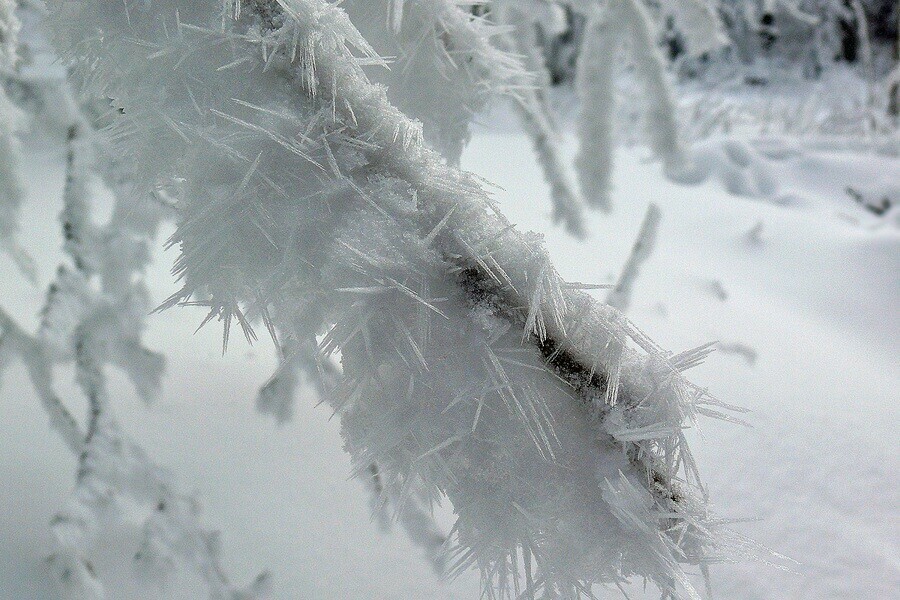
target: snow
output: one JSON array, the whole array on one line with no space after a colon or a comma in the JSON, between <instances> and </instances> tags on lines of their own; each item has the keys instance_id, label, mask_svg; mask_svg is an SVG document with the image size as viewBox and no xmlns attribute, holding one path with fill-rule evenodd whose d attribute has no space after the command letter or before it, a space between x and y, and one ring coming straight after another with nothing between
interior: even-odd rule
<instances>
[{"instance_id":1,"label":"snow","mask_svg":"<svg viewBox=\"0 0 900 600\"><path fill-rule=\"evenodd\" d=\"M753 562L713 567L713 589L721 599L888 598L900 587L900 531L896 392L900 378L896 350L900 321L894 308L900 284L900 239L895 212L879 217L846 195L847 185L871 195L897 193L897 158L832 148L774 152L760 145L757 157L779 182L778 192L766 198L734 197L716 176L694 187L669 182L641 149L623 149L616 157L612 214L588 213L588 238L579 242L551 225L546 187L524 135L482 126L463 156L463 165L500 185L495 195L503 212L523 229L543 232L553 260L566 280L612 284L627 257L650 201L662 211L655 248L635 282L629 316L661 345L676 351L712 341L746 346L758 354L752 366L739 354L716 353L690 375L724 401L750 408L751 429L708 420L690 434L716 510L729 518L755 519L736 528L797 562L791 573ZM237 583L248 582L266 568L274 574L275 598L459 599L479 597L477 576L469 572L450 584L440 584L424 557L398 532L383 534L370 516L368 491L349 477L351 466L328 408L299 400L292 421L282 426L255 412L253 399L275 366L274 352L266 339L251 348L234 341L225 357L220 355L221 331L211 325L190 336L205 313L185 307L150 317L146 345L167 352L169 365L160 402L147 409L122 375L110 375L122 427L158 462L172 468L184 488L199 493L206 525L223 531L224 565ZM46 582L46 559L53 546L48 525L74 485L75 459L54 435L22 369L16 366L5 374L0 399L0 481L13 483L0 487L0 598L32 600L51 598ZM34 325L45 285L61 255L56 216L61 206L64 155L32 147L22 244L36 259L42 285L30 287L7 258L0 259L0 302L24 325ZM111 599L153 598L133 585L128 570L117 567L110 552L98 569L115 578L107 588ZM176 256L159 251L148 279L156 302L177 290L168 270ZM567 136L565 149L571 159L576 142ZM451 523L450 507L443 507L440 522ZM629 596L642 597L638 584Z\"/></svg>"}]
</instances>

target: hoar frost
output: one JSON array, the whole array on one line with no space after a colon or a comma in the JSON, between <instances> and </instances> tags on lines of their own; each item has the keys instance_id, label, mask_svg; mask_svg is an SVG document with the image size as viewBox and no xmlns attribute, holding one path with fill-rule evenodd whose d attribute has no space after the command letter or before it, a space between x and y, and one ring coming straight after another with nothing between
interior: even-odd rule
<instances>
[{"instance_id":1,"label":"hoar frost","mask_svg":"<svg viewBox=\"0 0 900 600\"><path fill-rule=\"evenodd\" d=\"M592 583L618 584L632 577L649 578L670 597L699 598L682 565L706 565L750 546L711 518L682 429L698 414L720 416L716 401L680 375L707 355L708 347L675 355L660 349L614 308L602 304L557 275L538 235L519 233L496 209L476 179L452 166L425 139L453 154L466 136L444 137L434 107L415 103L426 130L389 102L390 92L369 78L394 77L342 9L321 0L183 0L54 2L49 2L60 48L92 95L111 98L115 111L106 132L140 190L164 189L177 200L178 229L171 241L182 249L174 271L184 287L164 305L203 304L224 324L225 344L235 323L252 339L254 322L262 321L286 355L263 406L286 419L284 392L298 372L314 380L342 421L342 434L356 470L400 514L407 530L451 572L478 567L488 597L575 598L589 594ZM447 495L458 517L446 544L427 520L429 505ZM452 57L466 63L466 52L480 52L476 44ZM448 13L443 24L448 28L460 16ZM86 377L94 354L84 354ZM411 8L446 4L410 3Z\"/></svg>"}]
</instances>

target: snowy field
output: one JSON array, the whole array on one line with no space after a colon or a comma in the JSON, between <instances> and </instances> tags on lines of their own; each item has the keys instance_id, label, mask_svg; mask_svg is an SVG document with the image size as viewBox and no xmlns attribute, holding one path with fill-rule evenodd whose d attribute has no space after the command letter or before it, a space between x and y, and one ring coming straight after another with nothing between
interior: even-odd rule
<instances>
[{"instance_id":1,"label":"snowy field","mask_svg":"<svg viewBox=\"0 0 900 600\"><path fill-rule=\"evenodd\" d=\"M827 599L889 599L900 591L900 473L898 439L900 243L900 211L878 216L850 198L847 186L869 197L900 199L900 159L817 147L815 151L773 142L760 146L766 153L743 156L739 148L708 141L702 151L715 171L704 184L688 187L670 183L640 149L623 149L617 159L612 215L590 214L588 240L577 242L550 224L547 189L525 136L483 126L464 155L463 167L491 177L502 212L522 228L542 232L559 271L569 280L609 284L625 260L649 201L663 211L657 246L638 280L629 316L663 346L678 351L718 339L723 348L690 375L722 400L751 409L751 428L704 420L693 433L693 444L717 511L725 517L746 520L735 528L794 561L786 571L753 562L712 568L715 597L728 600ZM168 371L160 402L147 410L121 375L112 375L121 423L157 461L172 468L183 488L197 492L207 526L221 530L226 569L240 583L271 570L278 600L439 600L479 598L477 574L469 573L450 583L441 583L400 531L385 534L370 518L368 495L359 483L348 479L351 463L342 450L337 420L307 397L299 401L293 422L281 427L254 412L255 393L274 368L274 353L265 339L251 348L238 341L221 357L219 328L211 325L192 335L203 314L185 307L151 317L146 343L168 354ZM48 524L73 486L75 459L51 430L22 368L14 366L3 379L0 408L0 600L45 600L52 597L44 571L53 546ZM32 148L24 244L40 263L40 286L29 287L6 258L0 259L0 303L33 330L46 286L61 256L57 219L63 178L62 152ZM194 597L148 593L114 557L133 553L128 532L121 532L95 566L107 581L110 600ZM168 271L176 253L160 251L148 278L158 302L176 290ZM732 195L742 186L768 192L766 199ZM597 590L598 597L619 598L620 592ZM628 595L643 598L639 584Z\"/></svg>"}]
</instances>

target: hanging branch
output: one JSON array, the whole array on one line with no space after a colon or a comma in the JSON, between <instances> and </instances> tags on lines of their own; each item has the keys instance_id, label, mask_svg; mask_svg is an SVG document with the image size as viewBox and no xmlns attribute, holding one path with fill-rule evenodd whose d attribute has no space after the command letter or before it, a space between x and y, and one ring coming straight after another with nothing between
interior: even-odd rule
<instances>
[{"instance_id":1,"label":"hanging branch","mask_svg":"<svg viewBox=\"0 0 900 600\"><path fill-rule=\"evenodd\" d=\"M581 106L578 120L579 150L575 162L583 195L589 203L608 212L611 208L610 192L615 148L614 127L616 100L615 71L622 38L622 31L615 19L594 7L589 16L580 50L576 80L576 88Z\"/></svg>"},{"instance_id":2,"label":"hanging branch","mask_svg":"<svg viewBox=\"0 0 900 600\"><path fill-rule=\"evenodd\" d=\"M388 99L408 116L422 121L424 140L444 156L451 165L458 165L462 151L469 140L472 120L495 98L508 96L519 114L523 127L531 138L550 187L554 222L563 224L569 232L578 237L585 236L581 198L565 167L546 101L547 74L537 47L531 20L522 14L520 3L501 3L489 19L475 16L453 0L418 0L392 1L352 0L342 5L370 43L383 55L395 57L389 69L380 69L369 74L375 81L387 85Z\"/></svg>"},{"instance_id":3,"label":"hanging branch","mask_svg":"<svg viewBox=\"0 0 900 600\"><path fill-rule=\"evenodd\" d=\"M852 0L850 4L855 18L857 29L857 34L863 66L863 75L866 81L867 88L866 97L866 115L867 133L870 137L876 133L878 126L875 110L876 96L876 78L869 31L868 20L862 5L859 0Z\"/></svg>"},{"instance_id":4,"label":"hanging branch","mask_svg":"<svg viewBox=\"0 0 900 600\"><path fill-rule=\"evenodd\" d=\"M26 333L14 322L10 316L0 309L0 369L15 357L21 360L25 366L33 386L43 406L49 417L51 426L60 436L73 453L79 454L82 449L84 437L76 421L52 388L52 360L48 357L43 343Z\"/></svg>"},{"instance_id":5,"label":"hanging branch","mask_svg":"<svg viewBox=\"0 0 900 600\"><path fill-rule=\"evenodd\" d=\"M389 100L407 115L422 122L425 141L446 158L449 163L458 166L463 149L470 139L472 122L492 99L500 97L518 98L531 83L519 57L491 42L505 31L487 19L473 15L464 4L453 0L350 0L342 6L367 40L383 55L392 57L388 68L377 69L370 74L374 81L385 84Z\"/></svg>"},{"instance_id":6,"label":"hanging branch","mask_svg":"<svg viewBox=\"0 0 900 600\"><path fill-rule=\"evenodd\" d=\"M457 3L446 0L418 0L402 2L375 2L364 0L347 2L343 6L355 22L361 24L368 40L377 43L380 50L398 56L390 71L380 69L374 76L386 84L389 97L407 113L422 120L424 139L442 154L450 164L457 165L463 148L470 138L469 125L492 97L510 96L534 142L551 187L554 222L564 222L570 233L579 237L584 235L581 200L571 183L559 153L557 136L550 124L546 103L537 86L536 45L525 58L526 68L511 51L515 46L514 38L485 19L474 17ZM279 367L259 392L257 403L260 412L273 415L281 424L290 418L297 387L301 378L311 383L320 397L328 398L337 376L332 361L316 359L314 337L282 344ZM437 554L445 539L425 511L409 502L397 516L415 544L421 544L436 569L443 569L444 560ZM382 512L401 503L385 496L375 501ZM502 49L491 44L492 38L505 40ZM305 334L301 332L283 332L292 340ZM369 467L377 471L379 467L374 463ZM534 34L529 26L523 32Z\"/></svg>"},{"instance_id":7,"label":"hanging branch","mask_svg":"<svg viewBox=\"0 0 900 600\"><path fill-rule=\"evenodd\" d=\"M680 139L676 102L665 71L665 60L657 47L654 26L646 9L639 0L611 0L602 10L595 0L577 0L574 4L588 11L589 19L582 45L576 82L581 104L579 123L580 150L576 162L583 193L588 200L608 209L614 150L615 72L617 54L627 45L629 55L634 64L634 75L643 89L645 130L651 148L670 176L677 176L690 161Z\"/></svg>"},{"instance_id":8,"label":"hanging branch","mask_svg":"<svg viewBox=\"0 0 900 600\"><path fill-rule=\"evenodd\" d=\"M631 56L635 63L635 75L642 82L647 102L646 113L646 130L651 147L664 164L667 169L676 169L684 164L685 160L684 150L679 139L676 102L670 85L666 78L664 58L656 46L654 28L646 9L638 0L615 0L619 17L629 32L630 50Z\"/></svg>"}]
</instances>

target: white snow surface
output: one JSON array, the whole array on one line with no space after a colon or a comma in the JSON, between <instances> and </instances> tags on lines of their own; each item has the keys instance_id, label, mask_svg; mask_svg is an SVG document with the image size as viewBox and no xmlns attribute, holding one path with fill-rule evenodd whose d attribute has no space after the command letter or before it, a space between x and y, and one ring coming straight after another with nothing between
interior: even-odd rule
<instances>
[{"instance_id":1,"label":"white snow surface","mask_svg":"<svg viewBox=\"0 0 900 600\"><path fill-rule=\"evenodd\" d=\"M717 598L739 600L890 598L900 589L900 483L897 391L900 387L898 293L900 289L900 161L895 157L771 141L756 145L753 161L738 160L715 139L703 147L711 176L694 187L669 182L645 150L623 148L616 157L612 214L588 213L588 239L578 241L551 225L546 186L524 135L482 125L462 158L463 167L493 180L501 209L519 228L543 232L557 268L566 280L611 284L627 257L649 202L657 203L662 213L656 245L635 283L629 316L663 346L678 351L718 339L723 349L689 375L721 399L750 409L751 428L708 420L691 437L716 510L725 517L748 520L737 529L796 562L789 572L753 562L712 567L712 586ZM275 366L274 350L265 340L252 347L235 343L221 356L221 331L211 325L191 335L204 314L185 307L149 317L146 345L169 355L169 365L160 402L146 409L122 374L110 373L121 424L156 461L173 469L184 490L197 492L207 526L222 530L224 565L238 584L252 580L261 570L272 571L276 599L458 600L479 598L477 574L470 573L443 583L399 530L385 534L370 517L368 491L349 478L350 462L328 409L307 398L298 401L293 421L281 426L255 411L255 395ZM51 430L22 368L17 365L4 375L0 401L0 600L45 600L52 597L46 575L47 557L53 547L48 524L74 485L76 460ZM24 207L22 244L39 265L41 286L31 287L6 256L0 257L0 303L24 325L35 326L45 287L62 255L57 219L64 176L62 151L26 148L29 199ZM95 566L107 582L110 600L197 597L190 592L149 592L117 556L132 553L131 535L121 532ZM743 162L758 170L761 160L779 186L763 199L731 195L728 187ZM162 242L148 280L155 299L160 302L177 289L168 272L176 252L163 253ZM875 200L888 195L896 207L879 217L846 194L848 186ZM636 582L629 597L657 597ZM621 598L620 591L597 589L598 598ZM452 507L444 506L439 521L450 524ZM576 143L567 136L565 149L571 159ZM82 413L77 395L67 399Z\"/></svg>"}]
</instances>

